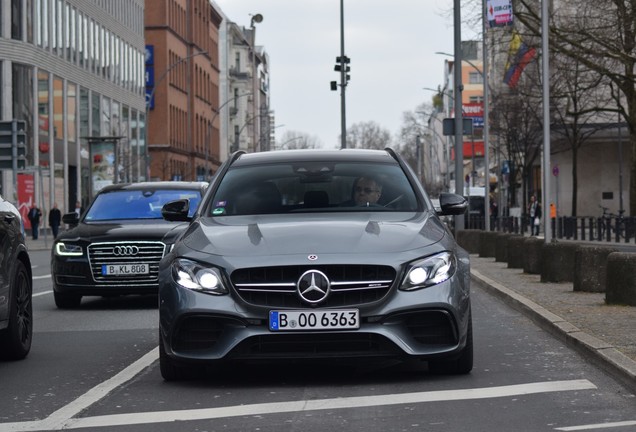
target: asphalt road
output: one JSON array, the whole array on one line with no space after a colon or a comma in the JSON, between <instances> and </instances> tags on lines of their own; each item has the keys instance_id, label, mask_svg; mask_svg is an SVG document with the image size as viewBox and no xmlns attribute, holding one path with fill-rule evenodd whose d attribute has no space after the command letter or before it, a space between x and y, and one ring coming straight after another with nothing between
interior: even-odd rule
<instances>
[{"instance_id":1,"label":"asphalt road","mask_svg":"<svg viewBox=\"0 0 636 432\"><path fill-rule=\"evenodd\" d=\"M0 362L0 431L56 430L69 429L109 431L346 431L473 431L634 430L636 426L636 397L525 317L477 287L473 289L475 368L469 376L430 375L424 363L361 364L346 369L323 364L239 366L212 371L175 384L162 381L157 363L157 313L155 297L91 298L83 300L80 310L57 311L52 298L48 251L33 251L35 336L32 352L24 362Z\"/></svg>"}]
</instances>

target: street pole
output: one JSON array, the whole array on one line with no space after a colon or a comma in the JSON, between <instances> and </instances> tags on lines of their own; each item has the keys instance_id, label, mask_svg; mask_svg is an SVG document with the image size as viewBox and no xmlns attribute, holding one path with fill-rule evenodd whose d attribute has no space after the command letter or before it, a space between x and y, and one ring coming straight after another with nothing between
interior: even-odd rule
<instances>
[{"instance_id":1,"label":"street pole","mask_svg":"<svg viewBox=\"0 0 636 432\"><path fill-rule=\"evenodd\" d=\"M239 98L246 96L253 95L249 92L231 98L222 103L218 108L214 114L209 124L207 135L206 152L206 178L210 170L209 169L209 148L211 144L211 130L214 125L214 122L220 113L221 109L231 102L235 101Z\"/></svg>"},{"instance_id":2,"label":"street pole","mask_svg":"<svg viewBox=\"0 0 636 432\"><path fill-rule=\"evenodd\" d=\"M542 71L543 93L543 120L544 134L543 138L544 142L543 155L543 213L544 235L545 243L551 242L551 235L550 210L549 206L550 198L549 183L550 173L550 111L549 70L549 38L548 15L548 0L542 0L541 26L542 28Z\"/></svg>"},{"instance_id":3,"label":"street pole","mask_svg":"<svg viewBox=\"0 0 636 432\"><path fill-rule=\"evenodd\" d=\"M416 144L417 166L417 171L419 179L422 184L424 184L424 182L422 176L422 168L423 164L422 159L423 152L422 149L421 138L419 134L416 137Z\"/></svg>"},{"instance_id":4,"label":"street pole","mask_svg":"<svg viewBox=\"0 0 636 432\"><path fill-rule=\"evenodd\" d=\"M346 84L347 86L346 77L345 48L344 35L344 0L340 0L340 48L341 56L340 54L341 62L340 78L341 96L341 148L343 149L347 147L346 140Z\"/></svg>"},{"instance_id":5,"label":"street pole","mask_svg":"<svg viewBox=\"0 0 636 432\"><path fill-rule=\"evenodd\" d=\"M484 196L485 202L484 208L485 226L485 231L490 231L490 180L489 157L489 99L490 95L488 78L487 29L487 1L483 0L483 16L482 20L483 24L482 41L482 72L484 103L484 111L483 118L484 122L483 129L484 153L485 176L486 180Z\"/></svg>"},{"instance_id":6,"label":"street pole","mask_svg":"<svg viewBox=\"0 0 636 432\"><path fill-rule=\"evenodd\" d=\"M461 5L461 0L454 0L454 76L453 80L455 89L455 105L454 109L455 121L454 127L455 151L455 193L463 195L464 188L463 181L463 128L462 95L463 88L462 79L462 70L461 63L462 57L461 48L461 15L460 11ZM464 230L464 215L455 215L455 235L460 230Z\"/></svg>"}]
</instances>

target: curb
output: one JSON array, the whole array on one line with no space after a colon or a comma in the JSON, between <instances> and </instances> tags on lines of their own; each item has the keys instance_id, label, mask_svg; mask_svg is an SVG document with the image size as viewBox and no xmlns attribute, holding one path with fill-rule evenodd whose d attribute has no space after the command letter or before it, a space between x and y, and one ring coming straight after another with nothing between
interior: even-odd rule
<instances>
[{"instance_id":1,"label":"curb","mask_svg":"<svg viewBox=\"0 0 636 432\"><path fill-rule=\"evenodd\" d=\"M536 303L507 288L501 284L485 276L475 269L471 269L471 279L489 293L497 297L528 317L549 333L555 336L561 340L612 376L631 391L636 393L636 362L622 353L610 344L584 332L562 318Z\"/></svg>"}]
</instances>

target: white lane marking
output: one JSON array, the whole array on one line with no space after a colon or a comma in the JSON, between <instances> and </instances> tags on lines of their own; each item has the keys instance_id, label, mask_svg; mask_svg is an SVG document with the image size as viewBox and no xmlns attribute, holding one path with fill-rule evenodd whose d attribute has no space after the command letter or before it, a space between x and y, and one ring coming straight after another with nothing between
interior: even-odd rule
<instances>
[{"instance_id":1,"label":"white lane marking","mask_svg":"<svg viewBox=\"0 0 636 432\"><path fill-rule=\"evenodd\" d=\"M617 427L632 426L636 425L636 421L624 421L622 422L602 423L598 424L594 424L575 426L557 428L554 430L567 431L573 431L601 429L605 429Z\"/></svg>"},{"instance_id":2,"label":"white lane marking","mask_svg":"<svg viewBox=\"0 0 636 432\"><path fill-rule=\"evenodd\" d=\"M33 276L32 275L32 279L35 280L45 279L49 279L51 278L51 274L47 274L49 275Z\"/></svg>"},{"instance_id":3,"label":"white lane marking","mask_svg":"<svg viewBox=\"0 0 636 432\"><path fill-rule=\"evenodd\" d=\"M49 291L45 291L38 293L33 294L32 297L36 297L49 294L53 292L52 290L47 290Z\"/></svg>"},{"instance_id":4,"label":"white lane marking","mask_svg":"<svg viewBox=\"0 0 636 432\"><path fill-rule=\"evenodd\" d=\"M189 410L181 410L119 414L79 418L71 418L79 412L76 406L72 409L62 408L48 418L39 422L12 423L0 424L0 431L13 431L56 430L159 423L181 421L189 421L290 412L299 412L320 410L354 408L432 402L466 400L506 397L544 393L597 389L595 385L587 380L572 380L568 381L555 381L485 388L450 390L356 397L349 397L315 400L292 401ZM82 403L82 408L89 406Z\"/></svg>"},{"instance_id":5,"label":"white lane marking","mask_svg":"<svg viewBox=\"0 0 636 432\"><path fill-rule=\"evenodd\" d=\"M40 421L19 423L12 423L0 424L0 431L19 431L62 430L69 421L83 410L100 400L113 390L119 387L136 376L140 372L151 365L158 357L158 347L155 348L111 378L97 385L75 400L63 407L53 413L45 419Z\"/></svg>"}]
</instances>

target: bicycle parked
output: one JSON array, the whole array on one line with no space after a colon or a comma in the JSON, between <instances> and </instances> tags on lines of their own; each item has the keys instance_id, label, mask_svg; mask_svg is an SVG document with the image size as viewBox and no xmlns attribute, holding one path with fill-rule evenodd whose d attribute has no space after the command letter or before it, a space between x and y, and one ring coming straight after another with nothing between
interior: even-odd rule
<instances>
[{"instance_id":1,"label":"bicycle parked","mask_svg":"<svg viewBox=\"0 0 636 432\"><path fill-rule=\"evenodd\" d=\"M597 220L598 225L597 236L599 241L605 240L608 241L612 241L613 236L617 242L625 238L627 231L626 220L624 217L625 210L623 209L619 210L618 214L616 214L609 212L609 208L599 205L602 210L602 216Z\"/></svg>"}]
</instances>

